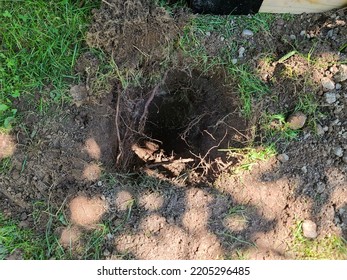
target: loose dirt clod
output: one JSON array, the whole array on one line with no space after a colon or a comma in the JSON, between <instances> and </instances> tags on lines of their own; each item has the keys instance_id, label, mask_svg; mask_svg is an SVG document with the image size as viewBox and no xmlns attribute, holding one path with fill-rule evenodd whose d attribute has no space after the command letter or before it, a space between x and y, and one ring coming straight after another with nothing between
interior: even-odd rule
<instances>
[{"instance_id":1,"label":"loose dirt clod","mask_svg":"<svg viewBox=\"0 0 347 280\"><path fill-rule=\"evenodd\" d=\"M10 135L6 134L0 133L0 160L8 157L12 155L15 151L15 143L13 139Z\"/></svg>"},{"instance_id":2,"label":"loose dirt clod","mask_svg":"<svg viewBox=\"0 0 347 280\"><path fill-rule=\"evenodd\" d=\"M100 48L111 54L119 66L125 65L128 67L134 67L143 61L155 61L158 63L166 59L167 50L169 47L169 43L177 34L176 26L172 17L169 16L165 9L158 7L150 0L130 0L126 1L118 0L108 0L107 3L102 2L100 9L94 12L94 21L91 25L86 39L89 46L96 48Z\"/></svg>"},{"instance_id":3,"label":"loose dirt clod","mask_svg":"<svg viewBox=\"0 0 347 280\"><path fill-rule=\"evenodd\" d=\"M304 113L300 112L296 112L292 114L288 117L287 124L288 122L288 127L294 130L296 130L300 129L304 127L307 119L307 117Z\"/></svg>"}]
</instances>

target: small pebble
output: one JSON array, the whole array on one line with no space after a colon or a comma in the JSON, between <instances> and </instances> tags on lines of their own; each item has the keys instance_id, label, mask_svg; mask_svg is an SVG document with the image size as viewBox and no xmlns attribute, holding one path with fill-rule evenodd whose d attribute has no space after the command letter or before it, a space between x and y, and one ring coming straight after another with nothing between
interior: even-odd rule
<instances>
[{"instance_id":1,"label":"small pebble","mask_svg":"<svg viewBox=\"0 0 347 280\"><path fill-rule=\"evenodd\" d=\"M316 132L318 136L320 136L324 135L325 131L323 127L322 126L318 124L316 128Z\"/></svg>"},{"instance_id":2,"label":"small pebble","mask_svg":"<svg viewBox=\"0 0 347 280\"><path fill-rule=\"evenodd\" d=\"M301 170L305 175L307 172L308 171L306 166L303 166L301 169Z\"/></svg>"},{"instance_id":3,"label":"small pebble","mask_svg":"<svg viewBox=\"0 0 347 280\"><path fill-rule=\"evenodd\" d=\"M339 83L336 83L335 88L336 90L340 90L342 87L343 86Z\"/></svg>"},{"instance_id":4,"label":"small pebble","mask_svg":"<svg viewBox=\"0 0 347 280\"><path fill-rule=\"evenodd\" d=\"M220 39L222 43L225 39L225 37L221 36Z\"/></svg>"},{"instance_id":5,"label":"small pebble","mask_svg":"<svg viewBox=\"0 0 347 280\"><path fill-rule=\"evenodd\" d=\"M290 39L294 41L295 39L296 41L296 36L293 34L291 34L290 37Z\"/></svg>"},{"instance_id":6,"label":"small pebble","mask_svg":"<svg viewBox=\"0 0 347 280\"><path fill-rule=\"evenodd\" d=\"M233 65L237 64L238 60L239 59L234 58L236 59L232 59L231 61Z\"/></svg>"},{"instance_id":7,"label":"small pebble","mask_svg":"<svg viewBox=\"0 0 347 280\"><path fill-rule=\"evenodd\" d=\"M327 77L323 77L321 80L322 88L323 86L323 91L330 91L334 89L335 89L335 84L331 79Z\"/></svg>"},{"instance_id":8,"label":"small pebble","mask_svg":"<svg viewBox=\"0 0 347 280\"><path fill-rule=\"evenodd\" d=\"M288 127L295 130L300 129L305 125L307 118L307 116L303 113L299 111L294 113L289 116L287 121Z\"/></svg>"},{"instance_id":9,"label":"small pebble","mask_svg":"<svg viewBox=\"0 0 347 280\"><path fill-rule=\"evenodd\" d=\"M338 82L342 82L346 80L347 80L347 65L343 65L345 64L341 65L340 65L338 73L334 76L335 81Z\"/></svg>"},{"instance_id":10,"label":"small pebble","mask_svg":"<svg viewBox=\"0 0 347 280\"><path fill-rule=\"evenodd\" d=\"M207 31L206 34L206 36L209 36L207 37L211 36L211 32Z\"/></svg>"},{"instance_id":11,"label":"small pebble","mask_svg":"<svg viewBox=\"0 0 347 280\"><path fill-rule=\"evenodd\" d=\"M335 147L333 150L334 155L336 155L338 157L343 157L344 153L342 148L338 146L339 147Z\"/></svg>"},{"instance_id":12,"label":"small pebble","mask_svg":"<svg viewBox=\"0 0 347 280\"><path fill-rule=\"evenodd\" d=\"M304 237L311 239L315 239L318 236L317 231L317 226L313 221L309 220L305 220L302 225L303 233Z\"/></svg>"},{"instance_id":13,"label":"small pebble","mask_svg":"<svg viewBox=\"0 0 347 280\"><path fill-rule=\"evenodd\" d=\"M306 35L306 31L304 30L303 29L300 33L300 36L305 36Z\"/></svg>"},{"instance_id":14,"label":"small pebble","mask_svg":"<svg viewBox=\"0 0 347 280\"><path fill-rule=\"evenodd\" d=\"M243 58L244 57L245 49L244 47L240 47L238 52L239 54L239 58Z\"/></svg>"},{"instance_id":15,"label":"small pebble","mask_svg":"<svg viewBox=\"0 0 347 280\"><path fill-rule=\"evenodd\" d=\"M334 33L334 31L335 30L331 29L327 32L327 37L329 38L333 37Z\"/></svg>"},{"instance_id":16,"label":"small pebble","mask_svg":"<svg viewBox=\"0 0 347 280\"><path fill-rule=\"evenodd\" d=\"M284 154L279 154L277 157L278 160L283 163L288 161L289 160L289 156L288 155L283 153Z\"/></svg>"},{"instance_id":17,"label":"small pebble","mask_svg":"<svg viewBox=\"0 0 347 280\"><path fill-rule=\"evenodd\" d=\"M243 30L241 35L243 36L241 37L251 37L255 34L250 30L248 29L245 29Z\"/></svg>"},{"instance_id":18,"label":"small pebble","mask_svg":"<svg viewBox=\"0 0 347 280\"><path fill-rule=\"evenodd\" d=\"M326 103L331 104L335 103L337 99L336 93L332 92L326 92L325 95L325 99Z\"/></svg>"},{"instance_id":19,"label":"small pebble","mask_svg":"<svg viewBox=\"0 0 347 280\"><path fill-rule=\"evenodd\" d=\"M323 182L318 182L316 187L318 188L316 189L318 193L323 193L324 191L326 186L325 185Z\"/></svg>"}]
</instances>

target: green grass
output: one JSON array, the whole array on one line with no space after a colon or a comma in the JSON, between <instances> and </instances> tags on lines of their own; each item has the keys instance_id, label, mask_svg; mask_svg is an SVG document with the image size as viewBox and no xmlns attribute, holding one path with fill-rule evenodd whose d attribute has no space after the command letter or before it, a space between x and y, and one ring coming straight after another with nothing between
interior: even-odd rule
<instances>
[{"instance_id":1,"label":"green grass","mask_svg":"<svg viewBox=\"0 0 347 280\"><path fill-rule=\"evenodd\" d=\"M73 68L82 47L83 38L90 16L90 12L99 1L83 1L83 6L79 6L80 1L65 0L59 1L27 0L29 1L1 1L0 10L0 112L0 126L10 127L16 118L17 110L14 103L17 98L24 98L40 103L53 101L58 103L64 100L68 83L76 79L73 73ZM45 85L50 89L44 95L42 90ZM38 103L33 105L40 107Z\"/></svg>"},{"instance_id":2,"label":"green grass","mask_svg":"<svg viewBox=\"0 0 347 280\"><path fill-rule=\"evenodd\" d=\"M347 241L341 237L332 235L319 238L312 240L305 238L302 233L302 222L300 221L293 227L293 241L290 245L290 253L294 254L296 259L306 260L329 259L340 259L347 260Z\"/></svg>"},{"instance_id":3,"label":"green grass","mask_svg":"<svg viewBox=\"0 0 347 280\"><path fill-rule=\"evenodd\" d=\"M45 225L45 230L44 237L40 237L46 242L42 242L43 249L45 253L44 258L63 259L88 259L97 260L103 258L102 251L107 236L110 232L111 228L108 224L102 223L96 225L94 229L81 231L82 233L78 242L78 246L72 244L69 248L63 248L55 231L59 227L69 228L71 225L64 209L64 204L57 208L44 202L36 202L34 205L34 210L32 214L36 224L40 225L43 221Z\"/></svg>"},{"instance_id":4,"label":"green grass","mask_svg":"<svg viewBox=\"0 0 347 280\"><path fill-rule=\"evenodd\" d=\"M189 58L191 62L191 67L195 67L204 73L212 72L217 68L226 68L227 76L237 84L241 101L242 112L246 118L250 118L252 111L252 103L254 98L260 97L264 94L269 92L268 87L248 65L244 64L238 64L234 65L233 59L238 57L238 49L242 41L232 40L233 36L241 37L240 32L240 26L251 29L254 33L264 29L268 29L274 17L266 14L261 14L251 17L222 16L206 15L200 15L193 18L185 27L182 35L179 41L179 46L185 56ZM227 43L216 50L211 54L211 50L207 50L206 43L207 33L210 37L212 33L217 33L219 38ZM242 43L247 44L247 42Z\"/></svg>"},{"instance_id":5,"label":"green grass","mask_svg":"<svg viewBox=\"0 0 347 280\"><path fill-rule=\"evenodd\" d=\"M245 65L235 66L231 64L228 68L229 74L236 79L238 86L241 103L241 108L243 115L247 118L251 117L253 106L252 108L253 101L262 97L263 95L268 93L269 89L265 83L254 73Z\"/></svg>"},{"instance_id":6,"label":"green grass","mask_svg":"<svg viewBox=\"0 0 347 280\"><path fill-rule=\"evenodd\" d=\"M0 260L3 260L16 250L21 254L24 259L43 259L45 255L42 240L31 231L32 230L22 229L18 226L16 222L6 219L0 212Z\"/></svg>"},{"instance_id":7,"label":"green grass","mask_svg":"<svg viewBox=\"0 0 347 280\"><path fill-rule=\"evenodd\" d=\"M254 165L259 162L267 160L276 155L277 153L274 145L270 145L266 147L261 147L255 148L251 147L239 148L219 149L219 151L223 151L227 152L229 157L235 158L239 159L239 163L233 167L232 173L236 174L242 171L246 170L251 170Z\"/></svg>"},{"instance_id":8,"label":"green grass","mask_svg":"<svg viewBox=\"0 0 347 280\"><path fill-rule=\"evenodd\" d=\"M261 128L264 133L265 138L268 139L279 141L282 140L289 141L293 140L298 137L300 131L298 130L294 130L290 128L289 127L286 121L286 118L284 114L269 114L265 113L262 115L261 122Z\"/></svg>"}]
</instances>

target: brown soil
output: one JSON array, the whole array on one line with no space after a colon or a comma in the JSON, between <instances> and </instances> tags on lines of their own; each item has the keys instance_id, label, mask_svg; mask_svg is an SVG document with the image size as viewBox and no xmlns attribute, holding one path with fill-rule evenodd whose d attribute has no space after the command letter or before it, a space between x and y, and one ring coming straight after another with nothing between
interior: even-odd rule
<instances>
[{"instance_id":1,"label":"brown soil","mask_svg":"<svg viewBox=\"0 0 347 280\"><path fill-rule=\"evenodd\" d=\"M94 54L89 52L80 57L75 70L85 77L82 84L71 86L71 95L75 103L51 110L42 116L20 103L23 119L10 138L0 135L0 158L14 152L9 170L0 177L0 209L6 216L22 220L39 232L45 232L45 209L63 210L68 216L70 227L57 223L55 232L63 247L77 246L80 234L94 230L101 221L110 226L110 232L103 245L104 258L167 259L218 259L245 256L251 259L295 259L291 246L293 239L293 228L298 221L311 220L318 225L318 240L334 234L347 238L347 94L347 81L340 82L341 88L333 90L338 101L328 105L320 82L323 77L335 78L340 64L347 61L347 55L338 49L347 41L347 12L343 10L313 15L300 15L287 22L281 19L274 22L270 30L256 33L248 42L244 58L270 87L270 92L254 102L253 120L245 120L240 111L237 80L227 80L222 68L208 74L186 67L182 55L174 46L181 30L181 23L189 16L181 11L173 17L147 0L109 0L94 12L94 20L87 36L89 46L100 48L113 57L120 67L138 70L149 76L160 71L160 64L168 60L168 56L178 56L177 64L168 66L157 84L149 83L124 89L116 78L110 78L102 93L93 91L93 83L102 64ZM308 92L313 93L323 115L308 114L305 127L300 131L298 139L289 142L266 135L262 129L264 114L292 113L299 101ZM281 162L275 158L255 164L251 170L232 175L229 169L239 164L239 158L228 158L226 153L218 150L227 147L241 148L256 140L260 147L262 141L274 142L279 152L288 155L288 161ZM215 54L232 41L242 45L241 30L236 30L234 35L222 42L213 34L205 40L206 49ZM284 61L277 61L293 49L293 45L301 53L309 53L321 63L310 63L297 54ZM318 123L318 136L310 126L314 118ZM261 58L270 53L275 57L271 64ZM41 221L36 218L33 210L42 211ZM335 150L339 147L343 150L341 157Z\"/></svg>"}]
</instances>

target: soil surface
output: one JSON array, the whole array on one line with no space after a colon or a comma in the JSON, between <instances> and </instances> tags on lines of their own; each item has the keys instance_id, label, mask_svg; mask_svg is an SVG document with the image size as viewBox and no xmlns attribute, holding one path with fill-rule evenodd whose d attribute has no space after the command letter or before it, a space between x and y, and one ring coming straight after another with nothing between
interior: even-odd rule
<instances>
[{"instance_id":1,"label":"soil surface","mask_svg":"<svg viewBox=\"0 0 347 280\"><path fill-rule=\"evenodd\" d=\"M204 43L212 56L230 42L245 46L245 54L237 63L249 63L271 90L258 100L254 99L252 118L246 120L240 109L237 80L226 80L225 70L219 68L212 73L202 72L198 69L190 69L175 43L181 34L183 23L194 16L180 9L170 14L146 0L109 0L103 2L100 9L94 11L94 18L87 36L89 46L101 49L113 57L120 70L141 71L147 77L159 72L160 79L156 83L148 82L126 88L116 77L108 77L101 94L94 89L102 63L93 52L83 53L75 67L82 77L81 84L71 86L70 93L74 103L50 110L42 115L19 103L23 118L20 125L13 131L12 138L0 134L0 158L12 154L10 167L0 178L0 209L6 216L21 220L21 226L45 232L48 212L65 211L69 226L57 223L54 230L63 247L79 246L81 236L98 228L98 224L103 223L110 227L110 233L106 236L102 250L104 259L217 259L236 258L259 259L293 259L298 257L292 247L294 240L293 231L298 221L311 220L317 227L317 240L336 235L347 238L347 103L346 48L340 48L347 43L347 10L340 10L321 14L299 15L287 20L278 17L268 30L261 30L252 35L245 44L241 29L235 28L233 35L222 42L218 36L208 34ZM308 92L318 106L317 111L305 113L305 121L295 140L287 141L266 133L264 129L264 113L271 115L283 113L289 118ZM264 142L274 142L280 156L257 162L251 169L232 173L241 161L240 157L219 150L230 147L238 149L253 143L260 149ZM282 60L294 47L298 52ZM168 63L166 71L160 72L162 63ZM175 63L168 62L168 56L177 58ZM270 54L273 59L270 63L263 58ZM309 54L312 60L304 58L301 54Z\"/></svg>"}]
</instances>

